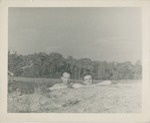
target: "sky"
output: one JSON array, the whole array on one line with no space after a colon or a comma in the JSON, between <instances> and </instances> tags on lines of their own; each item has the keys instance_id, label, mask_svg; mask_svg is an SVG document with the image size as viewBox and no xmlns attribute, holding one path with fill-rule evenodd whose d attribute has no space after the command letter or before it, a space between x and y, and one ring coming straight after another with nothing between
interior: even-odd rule
<instances>
[{"instance_id":1,"label":"sky","mask_svg":"<svg viewBox=\"0 0 150 123\"><path fill-rule=\"evenodd\" d=\"M93 60L106 61L110 62L114 61L121 62L128 61L135 62L141 59L142 52L141 21L141 12L140 8L122 8L113 7L115 8L107 7L74 7L70 8L64 7L51 7L47 8L9 8L8 25L8 47L14 50L19 54L25 55L40 52L44 52L48 53L55 52L61 53L65 57L72 56L77 59L82 58L90 58Z\"/></svg>"}]
</instances>

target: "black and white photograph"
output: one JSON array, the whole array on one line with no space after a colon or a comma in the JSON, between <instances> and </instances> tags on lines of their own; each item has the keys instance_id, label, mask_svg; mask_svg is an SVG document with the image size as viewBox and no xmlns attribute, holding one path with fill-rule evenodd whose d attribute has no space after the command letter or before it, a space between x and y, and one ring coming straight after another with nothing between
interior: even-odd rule
<instances>
[{"instance_id":1,"label":"black and white photograph","mask_svg":"<svg viewBox=\"0 0 150 123\"><path fill-rule=\"evenodd\" d=\"M141 113L142 109L142 30L142 22L141 7L8 7L8 65L7 112L10 113L109 113Z\"/></svg>"},{"instance_id":2,"label":"black and white photograph","mask_svg":"<svg viewBox=\"0 0 150 123\"><path fill-rule=\"evenodd\" d=\"M132 0L110 0L106 1L102 0L81 0L55 0L0 0L0 89L0 122L76 122L87 122L118 123L123 122L130 123L149 122L150 112L150 68L150 34L150 1Z\"/></svg>"}]
</instances>

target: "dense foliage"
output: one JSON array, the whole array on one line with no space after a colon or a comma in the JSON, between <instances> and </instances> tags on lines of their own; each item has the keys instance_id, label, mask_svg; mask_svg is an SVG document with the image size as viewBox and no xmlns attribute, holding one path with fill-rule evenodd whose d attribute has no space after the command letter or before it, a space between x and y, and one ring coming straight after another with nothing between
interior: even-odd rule
<instances>
[{"instance_id":1,"label":"dense foliage","mask_svg":"<svg viewBox=\"0 0 150 123\"><path fill-rule=\"evenodd\" d=\"M41 52L28 55L20 55L15 52L16 53L8 53L8 70L14 73L15 76L26 77L34 77L53 78L59 78L62 71L67 70L71 72L73 80L74 79L81 79L83 74L88 71L92 73L94 77L94 79L102 80L111 79L115 80L126 79L141 79L142 69L141 63L142 62L138 61L134 64L128 61L123 63L114 62L98 61L92 61L92 60L88 58L76 59L71 56L68 56L68 58L64 58L60 53L57 53L53 52L49 54Z\"/></svg>"}]
</instances>

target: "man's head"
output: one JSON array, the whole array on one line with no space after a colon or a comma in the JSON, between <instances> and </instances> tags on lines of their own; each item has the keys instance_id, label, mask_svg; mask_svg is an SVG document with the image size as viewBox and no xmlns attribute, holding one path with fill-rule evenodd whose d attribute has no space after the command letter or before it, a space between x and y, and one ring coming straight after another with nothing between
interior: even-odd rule
<instances>
[{"instance_id":1,"label":"man's head","mask_svg":"<svg viewBox=\"0 0 150 123\"><path fill-rule=\"evenodd\" d=\"M87 85L91 85L93 83L93 79L91 74L89 73L85 73L83 77L83 84Z\"/></svg>"},{"instance_id":2,"label":"man's head","mask_svg":"<svg viewBox=\"0 0 150 123\"><path fill-rule=\"evenodd\" d=\"M61 79L64 84L69 84L70 82L70 77L71 73L67 71L64 71L61 76Z\"/></svg>"}]
</instances>

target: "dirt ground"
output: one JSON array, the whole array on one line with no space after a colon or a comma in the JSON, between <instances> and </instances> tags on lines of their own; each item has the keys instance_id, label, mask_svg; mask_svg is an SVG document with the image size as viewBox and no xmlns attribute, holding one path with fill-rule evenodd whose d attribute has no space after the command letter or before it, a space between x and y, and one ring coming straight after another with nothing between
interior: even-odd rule
<instances>
[{"instance_id":1,"label":"dirt ground","mask_svg":"<svg viewBox=\"0 0 150 123\"><path fill-rule=\"evenodd\" d=\"M137 81L131 82L128 81L127 83L119 83L103 86L98 86L89 88L67 89L62 89L49 92L42 92L39 90L32 94L24 94L20 96L19 95L15 95L15 93L8 94L8 112L21 113L31 113L29 112L38 113L137 113L141 112L141 81Z\"/></svg>"}]
</instances>

